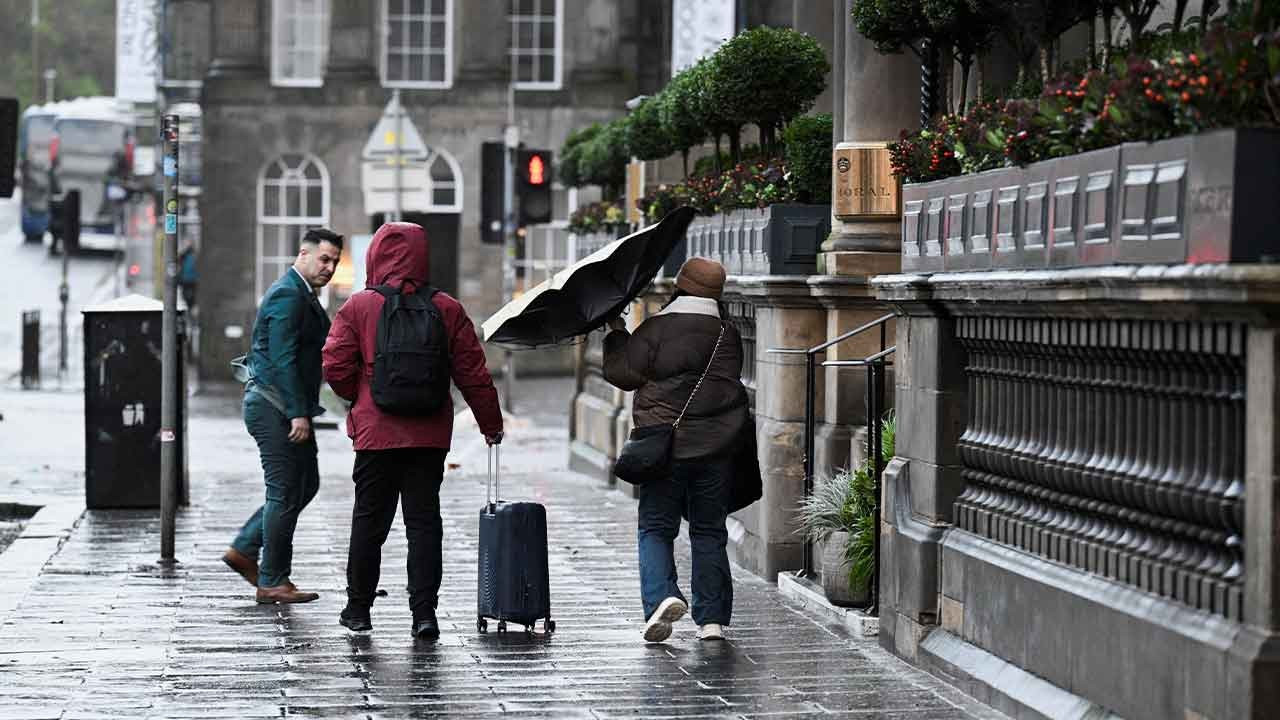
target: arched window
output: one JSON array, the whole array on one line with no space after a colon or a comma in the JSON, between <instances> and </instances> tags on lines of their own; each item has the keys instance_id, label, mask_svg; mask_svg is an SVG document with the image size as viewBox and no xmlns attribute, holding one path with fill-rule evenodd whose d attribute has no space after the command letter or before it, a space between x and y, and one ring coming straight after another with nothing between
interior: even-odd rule
<instances>
[{"instance_id":1,"label":"arched window","mask_svg":"<svg viewBox=\"0 0 1280 720\"><path fill-rule=\"evenodd\" d=\"M318 158L305 154L286 154L268 163L260 173L258 182L256 264L256 293L259 300L273 282L280 277L296 258L300 239L308 228L328 226L330 210L330 189L328 171Z\"/></svg>"},{"instance_id":2,"label":"arched window","mask_svg":"<svg viewBox=\"0 0 1280 720\"><path fill-rule=\"evenodd\" d=\"M449 153L433 147L426 160L430 181L429 207L422 209L427 212L462 212L462 174L456 160Z\"/></svg>"}]
</instances>

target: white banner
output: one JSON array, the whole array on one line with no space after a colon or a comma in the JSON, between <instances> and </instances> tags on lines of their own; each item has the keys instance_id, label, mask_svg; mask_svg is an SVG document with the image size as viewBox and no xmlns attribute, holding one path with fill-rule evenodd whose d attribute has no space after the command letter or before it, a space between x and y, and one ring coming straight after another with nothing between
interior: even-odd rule
<instances>
[{"instance_id":1,"label":"white banner","mask_svg":"<svg viewBox=\"0 0 1280 720\"><path fill-rule=\"evenodd\" d=\"M115 97L136 102L156 102L157 67L159 59L156 22L157 18L157 3L153 0L116 0L116 52Z\"/></svg>"},{"instance_id":2,"label":"white banner","mask_svg":"<svg viewBox=\"0 0 1280 720\"><path fill-rule=\"evenodd\" d=\"M735 33L735 0L673 0L672 75L692 65L705 56L710 54Z\"/></svg>"}]
</instances>

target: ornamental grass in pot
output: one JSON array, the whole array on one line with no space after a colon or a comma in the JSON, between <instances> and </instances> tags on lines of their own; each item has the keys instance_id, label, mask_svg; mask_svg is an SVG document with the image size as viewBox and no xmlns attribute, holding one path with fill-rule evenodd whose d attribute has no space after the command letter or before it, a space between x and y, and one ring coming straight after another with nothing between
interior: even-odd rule
<instances>
[{"instance_id":1,"label":"ornamental grass in pot","mask_svg":"<svg viewBox=\"0 0 1280 720\"><path fill-rule=\"evenodd\" d=\"M869 460L853 470L843 470L816 484L812 495L802 500L799 508L800 532L810 541L823 547L818 559L824 593L833 605L845 607L863 607L870 603L870 580L874 574L876 519L874 470ZM881 427L882 464L893 457L896 432L895 418L891 414Z\"/></svg>"}]
</instances>

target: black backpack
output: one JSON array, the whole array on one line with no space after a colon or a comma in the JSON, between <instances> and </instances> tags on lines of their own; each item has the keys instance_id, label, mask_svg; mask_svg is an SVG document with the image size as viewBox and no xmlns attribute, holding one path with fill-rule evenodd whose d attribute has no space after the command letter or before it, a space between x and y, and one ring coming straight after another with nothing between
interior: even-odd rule
<instances>
[{"instance_id":1,"label":"black backpack","mask_svg":"<svg viewBox=\"0 0 1280 720\"><path fill-rule=\"evenodd\" d=\"M383 285L370 288L385 297L377 327L373 375L371 388L373 401L384 412L399 415L431 415L444 407L449 401L450 368L447 332L440 312L431 299L438 290L428 286L412 294L406 294L390 286Z\"/></svg>"}]
</instances>

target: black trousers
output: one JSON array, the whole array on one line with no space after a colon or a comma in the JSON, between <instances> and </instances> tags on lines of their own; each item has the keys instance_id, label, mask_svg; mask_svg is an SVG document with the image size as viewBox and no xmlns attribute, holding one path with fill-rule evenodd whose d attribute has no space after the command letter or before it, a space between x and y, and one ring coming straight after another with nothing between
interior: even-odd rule
<instances>
[{"instance_id":1,"label":"black trousers","mask_svg":"<svg viewBox=\"0 0 1280 720\"><path fill-rule=\"evenodd\" d=\"M397 449L357 451L353 474L355 494L347 570L348 604L353 610L367 609L372 605L380 577L381 550L395 517L397 498L401 503L408 543L407 571L410 607L416 620L434 611L442 576L442 525L439 496L447 450L435 448L403 448Z\"/></svg>"}]
</instances>

